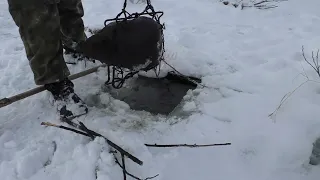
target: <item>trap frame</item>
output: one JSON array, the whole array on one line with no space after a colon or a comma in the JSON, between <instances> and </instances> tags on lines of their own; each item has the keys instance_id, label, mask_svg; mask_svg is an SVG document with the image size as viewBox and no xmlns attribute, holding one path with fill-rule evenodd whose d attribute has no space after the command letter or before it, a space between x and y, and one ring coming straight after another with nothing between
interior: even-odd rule
<instances>
[{"instance_id":1,"label":"trap frame","mask_svg":"<svg viewBox=\"0 0 320 180\"><path fill-rule=\"evenodd\" d=\"M121 11L116 17L111 19L107 19L104 21L104 25L106 26L110 23L114 22L118 24L122 23L126 23L128 20L132 20L137 18L141 16L150 16L160 27L160 39L158 42L157 47L160 52L157 60L158 64L157 66L148 68L144 68L136 70L127 70L124 68L116 66L112 66L107 65L107 69L108 77L107 82L106 80L105 85L112 85L112 87L118 89L122 87L125 81L126 80L132 77L138 73L139 71L143 70L147 71L153 69L156 75L158 76L160 72L161 63L164 59L164 51L165 53L164 44L164 36L163 31L165 28L164 24L161 23L160 18L165 14L161 11L155 11L154 7L151 5L151 1L149 0L146 1L147 4L145 8L142 12L129 13L126 9L127 5L127 0L124 0L124 2L123 7ZM158 73L157 71L157 67L158 66Z\"/></svg>"}]
</instances>

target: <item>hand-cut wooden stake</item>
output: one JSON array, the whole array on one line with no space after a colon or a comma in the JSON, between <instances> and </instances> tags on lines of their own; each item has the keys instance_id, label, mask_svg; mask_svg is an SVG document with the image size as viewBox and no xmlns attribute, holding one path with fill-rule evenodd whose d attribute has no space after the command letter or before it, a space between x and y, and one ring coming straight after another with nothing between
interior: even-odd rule
<instances>
[{"instance_id":1,"label":"hand-cut wooden stake","mask_svg":"<svg viewBox=\"0 0 320 180\"><path fill-rule=\"evenodd\" d=\"M39 87L26 91L20 94L15 95L11 97L0 99L0 108L7 106L13 103L31 96L39 93L46 90L45 89L44 86L39 86ZM95 72L101 67L106 67L107 65L105 64L103 64L96 67L83 71L73 75L69 76L69 79L72 80L82 77Z\"/></svg>"}]
</instances>

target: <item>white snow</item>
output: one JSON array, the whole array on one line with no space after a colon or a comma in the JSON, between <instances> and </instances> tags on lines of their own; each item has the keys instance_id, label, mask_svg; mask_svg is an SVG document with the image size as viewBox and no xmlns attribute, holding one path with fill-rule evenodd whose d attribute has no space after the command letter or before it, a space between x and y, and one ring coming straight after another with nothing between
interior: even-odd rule
<instances>
[{"instance_id":1,"label":"white snow","mask_svg":"<svg viewBox=\"0 0 320 180\"><path fill-rule=\"evenodd\" d=\"M148 113L130 110L127 104L111 98L107 93L100 94L101 86L106 80L105 69L74 81L78 94L88 102L95 103L97 107L90 107L90 113L85 117L80 118L89 128L94 129L144 161L144 165L140 166L127 159L128 171L142 178L159 174L156 180L189 180L193 179L206 180L218 179L223 180L320 180L320 167L308 165L313 142L320 136L320 122L319 118L320 96L319 78L313 69L303 61L300 47L304 46L307 58L311 58L311 52L320 48L320 0L303 1L299 0L292 0L276 3L279 7L273 9L263 10L248 8L244 10L224 5L217 0L153 0L152 3L156 10L165 11L162 20L166 24L165 36L166 60L185 75L201 76L206 87L200 87L193 91L188 92L181 107L170 117L152 116ZM121 169L115 163L106 143L101 139L91 141L86 137L67 131L51 127L40 126L41 121L60 124L57 114L51 104L49 93L43 92L0 109L0 180L118 180L123 178ZM33 78L17 28L9 14L7 0L0 0L0 97L8 97L35 87ZM123 2L114 0L83 0L85 15L85 25L91 28L101 28L105 19L113 18L120 12ZM229 146L197 148L147 148L143 143L174 144L188 143L193 144L227 143L233 143ZM308 79L302 73L307 75L310 80L297 90L290 97L272 117L268 115L276 110L283 96L293 90ZM73 73L98 65L81 62L77 65L68 65ZM128 3L128 12L142 11L145 5ZM164 72L170 68L163 66Z\"/></svg>"}]
</instances>

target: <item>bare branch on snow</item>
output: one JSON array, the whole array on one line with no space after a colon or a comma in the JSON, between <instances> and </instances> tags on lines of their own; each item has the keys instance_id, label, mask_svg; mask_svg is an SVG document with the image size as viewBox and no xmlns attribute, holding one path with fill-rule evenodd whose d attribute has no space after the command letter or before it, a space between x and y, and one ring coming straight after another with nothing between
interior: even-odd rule
<instances>
[{"instance_id":1,"label":"bare branch on snow","mask_svg":"<svg viewBox=\"0 0 320 180\"><path fill-rule=\"evenodd\" d=\"M60 125L53 124L48 122L42 122L41 125L49 126L58 128L74 132L78 134L93 138L98 137L102 137L107 141L110 146L116 149L117 150L111 151L109 152L113 154L116 164L118 164L121 169L122 169L123 173L124 180L128 179L127 178L127 175L137 180L147 180L152 179L158 176L159 174L156 175L152 177L148 177L144 179L142 179L130 173L126 170L125 161L125 156L129 157L128 154L131 155L113 143L110 144L111 141L110 141L106 138L100 134L88 129L87 128L83 123L79 122L80 124L69 122L68 124L75 128L75 129L67 127ZM226 143L222 144L208 144L200 145L192 144L194 145L182 144L170 144L165 145L149 144L145 144L145 146L152 147L183 147L181 146L194 148L195 147L201 147L218 146L231 145L231 143ZM116 153L120 152L121 156L122 163L120 163L118 159L116 157ZM139 164L142 165L142 162Z\"/></svg>"},{"instance_id":2,"label":"bare branch on snow","mask_svg":"<svg viewBox=\"0 0 320 180\"><path fill-rule=\"evenodd\" d=\"M245 8L249 8L251 7L259 9L269 9L279 7L276 5L272 3L278 2L289 1L287 0L263 0L258 2L254 1L252 1L249 3L245 3L241 2L244 0L240 0L239 2L235 3L229 3L231 2L224 0L219 1L221 2L225 5L229 5L230 4L236 8L240 6L242 11Z\"/></svg>"},{"instance_id":3,"label":"bare branch on snow","mask_svg":"<svg viewBox=\"0 0 320 180\"><path fill-rule=\"evenodd\" d=\"M269 117L273 117L277 115L276 114L285 102L286 100L287 102L288 98L300 88L308 82L312 81L310 82L320 83L320 82L313 80L310 79L304 71L304 74L301 73L300 75L304 76L306 79L307 80L303 82L292 91L284 95L284 96L281 100L279 105L276 109L275 111L270 114L269 113ZM315 55L313 51L312 52L312 62L306 58L304 51L304 47L302 45L302 54L304 61L312 67L320 78L320 73L319 56L319 49Z\"/></svg>"}]
</instances>

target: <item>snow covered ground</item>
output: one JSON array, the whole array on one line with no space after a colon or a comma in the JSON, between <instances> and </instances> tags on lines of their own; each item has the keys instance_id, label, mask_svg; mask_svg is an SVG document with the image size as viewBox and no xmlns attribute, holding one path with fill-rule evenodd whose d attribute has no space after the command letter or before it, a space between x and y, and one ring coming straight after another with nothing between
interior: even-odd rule
<instances>
[{"instance_id":1,"label":"snow covered ground","mask_svg":"<svg viewBox=\"0 0 320 180\"><path fill-rule=\"evenodd\" d=\"M166 24L165 37L168 62L185 74L201 76L206 87L201 87L187 94L183 103L183 108L178 109L174 117L152 116L146 112L131 111L125 103L113 99L106 93L99 93L100 87L106 79L103 69L97 73L75 80L76 90L85 100L100 99L96 106L90 108L90 114L81 119L87 126L103 134L145 162L140 167L128 159L127 166L129 171L142 178L159 174L156 180L189 180L193 179L206 180L316 180L320 179L320 167L307 165L314 140L320 136L320 122L318 114L320 106L320 83L310 81L297 90L281 107L274 116L268 115L276 110L283 96L307 80L301 73L306 74L311 80L320 81L313 69L303 61L300 47L304 46L307 58L320 47L320 0L294 0L278 3L278 8L266 10L250 8L244 10L224 5L216 0L152 0L155 9L165 11L162 20ZM45 122L59 123L57 116L50 103L50 94L44 92L0 109L0 180L94 180L114 180L122 179L122 172L108 152L105 143L99 139L92 141L85 137L66 131L51 127L44 127L39 124ZM35 87L32 74L17 29L8 12L6 0L0 0L0 97L8 97ZM91 28L103 27L103 20L117 16L121 9L122 1L110 0L83 0L85 11L84 24ZM146 148L143 143L196 143L201 144L231 142L231 146L210 147L193 149L181 148ZM91 63L86 67L82 61L79 65L68 65L73 73L98 65ZM144 8L143 4L129 4L128 12L140 11Z\"/></svg>"}]
</instances>

